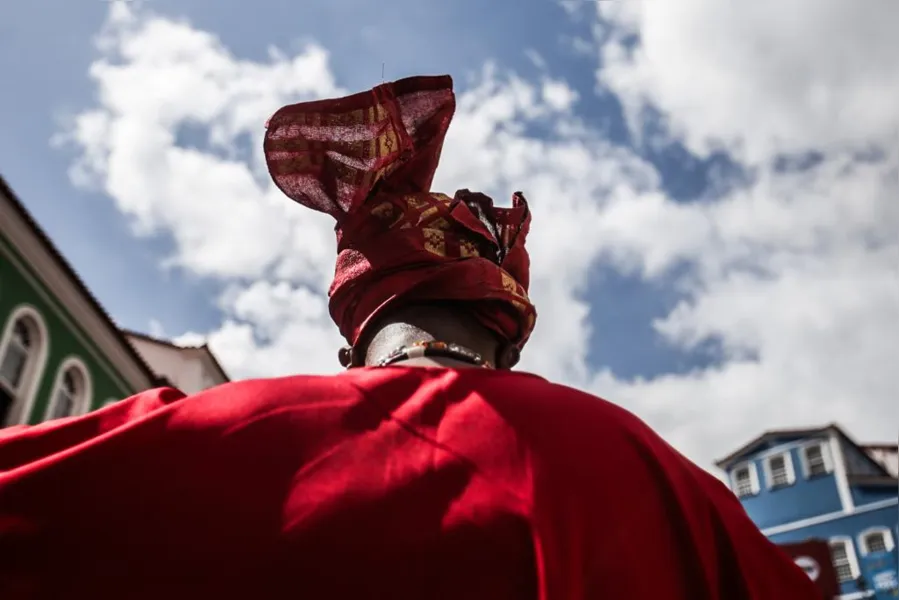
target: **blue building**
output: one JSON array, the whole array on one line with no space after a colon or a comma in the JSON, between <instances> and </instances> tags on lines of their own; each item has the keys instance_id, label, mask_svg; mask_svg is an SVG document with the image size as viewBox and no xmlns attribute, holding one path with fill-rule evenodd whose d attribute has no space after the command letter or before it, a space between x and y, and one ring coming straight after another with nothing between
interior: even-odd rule
<instances>
[{"instance_id":1,"label":"blue building","mask_svg":"<svg viewBox=\"0 0 899 600\"><path fill-rule=\"evenodd\" d=\"M841 586L841 599L899 597L899 589L891 589L895 582L896 544L899 537L899 483L897 479L897 445L864 446L854 442L837 424L820 428L768 431L716 463L727 474L732 490L740 499L749 516L769 539L780 545L814 539L829 541L833 563Z\"/></svg>"}]
</instances>

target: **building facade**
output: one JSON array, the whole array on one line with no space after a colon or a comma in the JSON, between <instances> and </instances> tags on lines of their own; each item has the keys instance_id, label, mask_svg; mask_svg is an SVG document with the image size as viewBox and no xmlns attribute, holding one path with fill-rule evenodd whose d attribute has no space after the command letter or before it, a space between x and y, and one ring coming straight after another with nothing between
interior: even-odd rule
<instances>
[{"instance_id":1,"label":"building facade","mask_svg":"<svg viewBox=\"0 0 899 600\"><path fill-rule=\"evenodd\" d=\"M895 461L897 446L887 444L865 446L857 444L837 425L813 429L768 431L715 464L726 472L733 491L740 499L749 516L768 537L777 544L790 544L812 540L824 540L828 543L843 599L862 598L899 598L896 564L896 545L899 533L899 481L891 467Z\"/></svg>"},{"instance_id":2,"label":"building facade","mask_svg":"<svg viewBox=\"0 0 899 600\"><path fill-rule=\"evenodd\" d=\"M187 394L192 394L228 381L228 376L207 345L197 346L180 346L170 342L132 331L125 331L126 337L142 358L158 372L163 374L176 387Z\"/></svg>"},{"instance_id":3,"label":"building facade","mask_svg":"<svg viewBox=\"0 0 899 600\"><path fill-rule=\"evenodd\" d=\"M13 193L5 181L0 177L0 426L37 423L45 420L85 413L144 390L173 383L179 366L171 361L156 361L140 354L127 334L119 329ZM204 382L207 387L229 380L207 347L185 351L185 360L215 363L216 367Z\"/></svg>"}]
</instances>

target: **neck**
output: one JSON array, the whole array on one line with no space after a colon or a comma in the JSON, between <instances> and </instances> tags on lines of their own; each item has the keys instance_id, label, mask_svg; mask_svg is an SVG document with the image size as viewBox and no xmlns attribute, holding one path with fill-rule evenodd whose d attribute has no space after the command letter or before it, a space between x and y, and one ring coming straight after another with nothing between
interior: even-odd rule
<instances>
[{"instance_id":1,"label":"neck","mask_svg":"<svg viewBox=\"0 0 899 600\"><path fill-rule=\"evenodd\" d=\"M462 311L430 306L404 308L386 317L373 328L373 332L363 352L366 366L376 365L392 352L402 347L425 341L437 341L456 344L479 354L492 363L496 360L498 344L494 336L482 326ZM443 357L429 357L406 360L401 363L405 366L430 366L467 367L475 366L466 362Z\"/></svg>"},{"instance_id":2,"label":"neck","mask_svg":"<svg viewBox=\"0 0 899 600\"><path fill-rule=\"evenodd\" d=\"M393 364L397 366L410 367L435 367L456 369L483 368L466 361L458 360L446 357L436 356L434 357L426 357L407 359Z\"/></svg>"}]
</instances>

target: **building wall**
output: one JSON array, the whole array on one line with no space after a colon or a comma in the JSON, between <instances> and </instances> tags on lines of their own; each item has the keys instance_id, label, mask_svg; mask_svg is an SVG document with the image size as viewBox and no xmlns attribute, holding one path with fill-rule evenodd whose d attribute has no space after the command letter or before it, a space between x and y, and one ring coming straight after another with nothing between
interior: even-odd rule
<instances>
[{"instance_id":1,"label":"building wall","mask_svg":"<svg viewBox=\"0 0 899 600\"><path fill-rule=\"evenodd\" d=\"M872 448L868 450L869 455L876 461L886 468L889 473L895 477L899 477L899 452L896 448L888 449Z\"/></svg>"},{"instance_id":2,"label":"building wall","mask_svg":"<svg viewBox=\"0 0 899 600\"><path fill-rule=\"evenodd\" d=\"M803 527L799 527L785 532L769 535L770 540L778 544L796 542L815 538L827 540L842 536L852 539L852 549L855 554L856 563L860 563L860 548L859 537L862 532L873 527L885 527L891 529L894 545L899 539L899 524L897 524L897 502L891 504L875 510L863 511ZM859 591L857 585L852 582L842 583L841 594L847 594Z\"/></svg>"},{"instance_id":3,"label":"building wall","mask_svg":"<svg viewBox=\"0 0 899 600\"><path fill-rule=\"evenodd\" d=\"M852 486L851 493L855 506L861 506L886 500L897 497L897 491L896 487L880 486Z\"/></svg>"},{"instance_id":4,"label":"building wall","mask_svg":"<svg viewBox=\"0 0 899 600\"><path fill-rule=\"evenodd\" d=\"M138 353L153 370L168 379L174 386L188 394L195 393L197 385L195 367L190 361L185 359L177 348L165 344L161 344L129 335L129 341Z\"/></svg>"},{"instance_id":5,"label":"building wall","mask_svg":"<svg viewBox=\"0 0 899 600\"><path fill-rule=\"evenodd\" d=\"M773 542L780 544L816 539L831 541L842 538L850 539L851 562L855 561L853 576L865 575L865 560L861 554L860 537L871 528L887 528L891 533L893 552L899 542L899 493L895 487L851 484L853 477L884 476L882 472L868 455L838 433L823 429L807 438L785 437L766 440L765 444L748 448L742 462L734 464L727 470L730 481L736 467L748 464L753 465L758 476L758 493L740 499L750 517ZM789 451L795 477L793 485L771 489L767 485L764 463L765 457ZM831 473L806 479L801 460L801 449L810 444L824 442L830 462ZM841 585L843 598L860 598L858 583L848 580ZM892 560L885 552L867 557L873 560Z\"/></svg>"},{"instance_id":6,"label":"building wall","mask_svg":"<svg viewBox=\"0 0 899 600\"><path fill-rule=\"evenodd\" d=\"M870 457L860 450L854 445L846 442L845 440L841 440L844 455L846 462L846 469L849 474L862 475L880 475L882 474L878 466Z\"/></svg>"},{"instance_id":7,"label":"building wall","mask_svg":"<svg viewBox=\"0 0 899 600\"><path fill-rule=\"evenodd\" d=\"M91 382L90 409L100 407L105 401L124 398L135 392L91 340L89 332L83 331L63 306L40 282L28 265L6 240L0 237L0 332L14 310L23 305L32 307L44 320L49 338L46 358L32 406L27 415L27 422L34 423L43 420L58 370L68 357L78 357L87 369Z\"/></svg>"},{"instance_id":8,"label":"building wall","mask_svg":"<svg viewBox=\"0 0 899 600\"><path fill-rule=\"evenodd\" d=\"M169 379L175 387L187 394L192 394L225 382L217 372L209 368L208 360L205 355L205 350L198 348L181 348L168 344L133 336L127 336L130 342L145 361L153 370Z\"/></svg>"},{"instance_id":9,"label":"building wall","mask_svg":"<svg viewBox=\"0 0 899 600\"><path fill-rule=\"evenodd\" d=\"M762 529L784 524L822 514L841 510L842 506L833 473L808 479L803 472L798 443L793 443L772 447L751 457L749 461L755 466L759 479L759 492L755 495L741 498L741 502L751 519ZM788 452L791 458L795 477L794 483L788 486L770 489L767 484L764 465L765 457L782 452Z\"/></svg>"}]
</instances>

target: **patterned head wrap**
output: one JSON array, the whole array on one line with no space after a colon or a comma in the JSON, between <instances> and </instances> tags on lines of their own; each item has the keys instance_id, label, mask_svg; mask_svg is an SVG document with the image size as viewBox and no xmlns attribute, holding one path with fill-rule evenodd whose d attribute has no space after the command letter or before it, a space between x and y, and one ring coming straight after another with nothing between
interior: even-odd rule
<instances>
[{"instance_id":1,"label":"patterned head wrap","mask_svg":"<svg viewBox=\"0 0 899 600\"><path fill-rule=\"evenodd\" d=\"M450 76L408 78L378 86L372 90L343 98L302 103L282 107L269 119L264 144L267 165L274 182L293 201L335 217L338 249L335 277L329 293L331 315L349 344L356 344L367 324L388 308L420 301L462 301L479 322L520 349L533 331L537 312L528 297L529 258L524 246L531 217L523 194L514 194L511 208L496 208L489 196L461 189L452 197L429 190L456 105Z\"/></svg>"}]
</instances>

